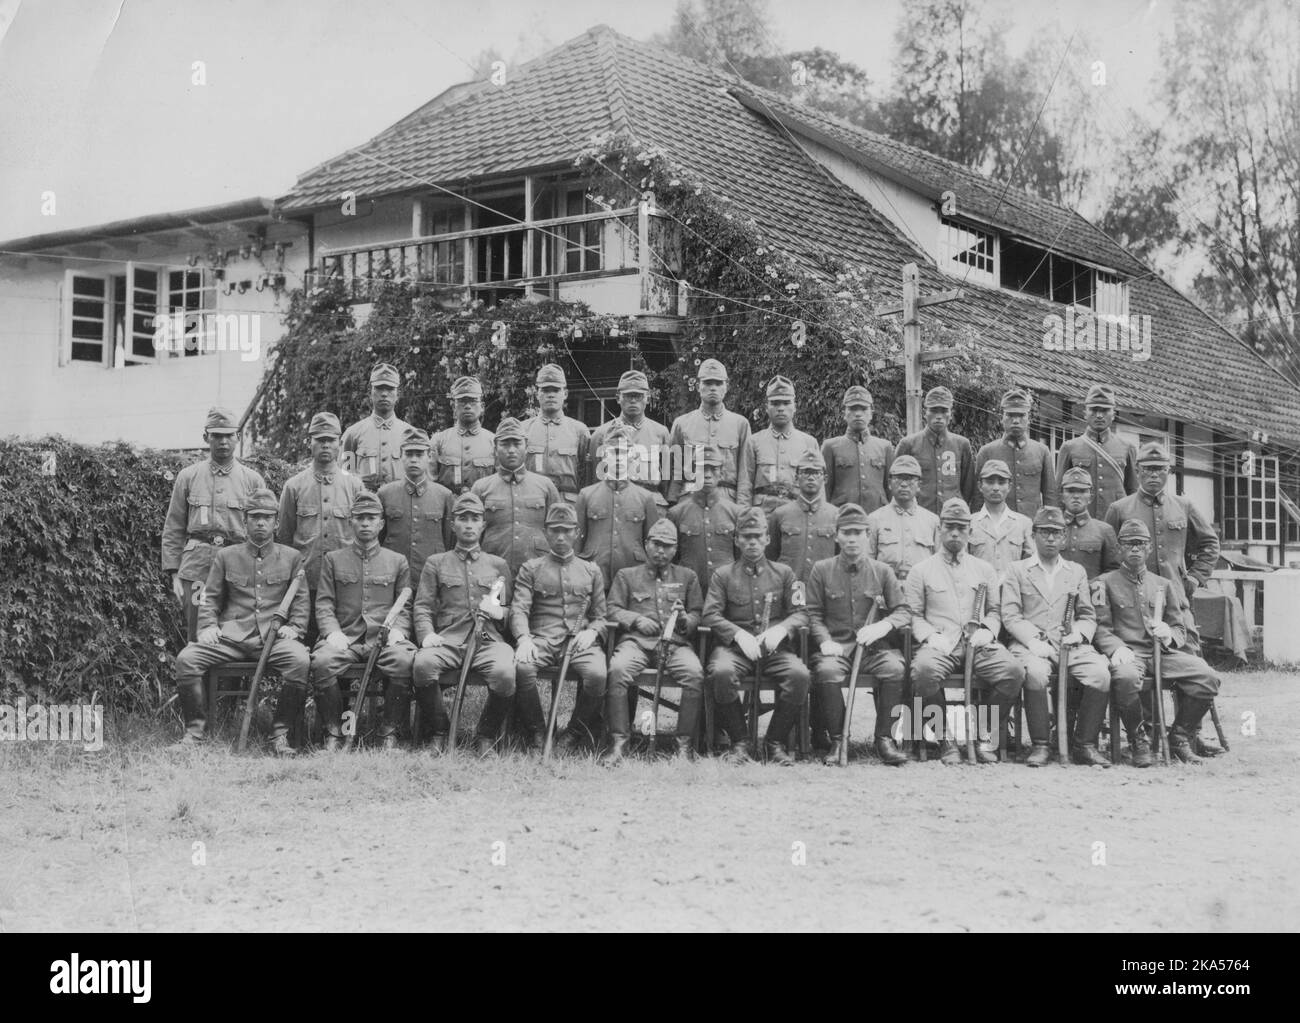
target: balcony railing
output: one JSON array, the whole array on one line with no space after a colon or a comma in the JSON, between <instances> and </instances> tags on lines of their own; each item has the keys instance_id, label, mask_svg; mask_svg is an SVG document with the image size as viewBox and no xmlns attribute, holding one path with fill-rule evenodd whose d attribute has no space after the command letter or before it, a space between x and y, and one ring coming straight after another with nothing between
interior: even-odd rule
<instances>
[{"instance_id":1,"label":"balcony railing","mask_svg":"<svg viewBox=\"0 0 1300 1023\"><path fill-rule=\"evenodd\" d=\"M599 310L627 315L680 316L676 226L644 203L636 206L548 219L320 250L318 272L325 277L342 277L354 302L369 302L384 281L400 281L416 284L450 303L463 303L479 297L492 302L504 297L566 298L566 292L587 300L598 293L602 279L638 277L640 286L607 293L606 302L620 308Z\"/></svg>"}]
</instances>

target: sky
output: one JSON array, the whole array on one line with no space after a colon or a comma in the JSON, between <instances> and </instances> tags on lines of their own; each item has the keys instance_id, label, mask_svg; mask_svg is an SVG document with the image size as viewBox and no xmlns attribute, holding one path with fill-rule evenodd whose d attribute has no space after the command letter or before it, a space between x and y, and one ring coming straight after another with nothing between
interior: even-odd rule
<instances>
[{"instance_id":1,"label":"sky","mask_svg":"<svg viewBox=\"0 0 1300 1023\"><path fill-rule=\"evenodd\" d=\"M469 73L472 60L490 46L509 59L530 57L601 23L634 38L646 38L669 27L676 0L611 3L607 0L477 0L472 4L418 0L0 0L0 240L285 192L301 172L370 138ZM1151 109L1159 39L1170 23L1169 0L1079 0L1017 3L989 0L989 12L1010 18L1009 48L1016 53L1044 29L1064 47L1077 28L1086 30L1093 52L1071 54L1085 65L1104 60L1114 109ZM903 3L892 0L772 0L768 7L774 45L784 50L825 47L862 66L880 89L888 84L894 32ZM196 84L195 62L202 62L203 84Z\"/></svg>"}]
</instances>

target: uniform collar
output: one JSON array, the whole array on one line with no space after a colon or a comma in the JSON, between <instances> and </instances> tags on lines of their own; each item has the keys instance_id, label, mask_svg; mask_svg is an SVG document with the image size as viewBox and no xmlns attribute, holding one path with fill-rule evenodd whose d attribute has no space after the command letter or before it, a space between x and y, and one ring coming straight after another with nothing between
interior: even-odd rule
<instances>
[{"instance_id":1,"label":"uniform collar","mask_svg":"<svg viewBox=\"0 0 1300 1023\"><path fill-rule=\"evenodd\" d=\"M471 562L477 560L482 553L480 544L476 544L472 547L466 548L458 544L454 549L456 554L464 561Z\"/></svg>"},{"instance_id":2,"label":"uniform collar","mask_svg":"<svg viewBox=\"0 0 1300 1023\"><path fill-rule=\"evenodd\" d=\"M1139 489L1138 493L1141 501L1149 506L1163 506L1165 495L1163 491L1155 495L1149 495L1146 491Z\"/></svg>"},{"instance_id":3,"label":"uniform collar","mask_svg":"<svg viewBox=\"0 0 1300 1023\"><path fill-rule=\"evenodd\" d=\"M922 432L928 443L936 446L945 443L950 435L950 431L945 429L942 434L937 437L927 426Z\"/></svg>"},{"instance_id":4,"label":"uniform collar","mask_svg":"<svg viewBox=\"0 0 1300 1023\"><path fill-rule=\"evenodd\" d=\"M261 559L266 557L273 551L275 543L274 536L259 547L250 539L246 541L249 550L255 558Z\"/></svg>"},{"instance_id":5,"label":"uniform collar","mask_svg":"<svg viewBox=\"0 0 1300 1023\"><path fill-rule=\"evenodd\" d=\"M646 424L646 417L643 415L640 421L635 423L629 420L621 413L617 420L630 429L638 431Z\"/></svg>"},{"instance_id":6,"label":"uniform collar","mask_svg":"<svg viewBox=\"0 0 1300 1023\"><path fill-rule=\"evenodd\" d=\"M1112 432L1110 427L1100 433L1095 431L1090 427L1085 428L1085 436L1090 439L1100 444L1105 444L1109 439Z\"/></svg>"},{"instance_id":7,"label":"uniform collar","mask_svg":"<svg viewBox=\"0 0 1300 1023\"><path fill-rule=\"evenodd\" d=\"M718 404L716 412L711 412L702 404L699 410L700 414L707 420L713 421L717 421L721 420L726 410L724 405Z\"/></svg>"},{"instance_id":8,"label":"uniform collar","mask_svg":"<svg viewBox=\"0 0 1300 1023\"><path fill-rule=\"evenodd\" d=\"M865 568L867 560L865 553L855 559L851 559L842 552L836 557L841 570L853 574L861 571Z\"/></svg>"},{"instance_id":9,"label":"uniform collar","mask_svg":"<svg viewBox=\"0 0 1300 1023\"><path fill-rule=\"evenodd\" d=\"M855 436L851 431L846 428L845 437L855 444L860 444L873 437L869 425L863 432L860 438Z\"/></svg>"},{"instance_id":10,"label":"uniform collar","mask_svg":"<svg viewBox=\"0 0 1300 1023\"><path fill-rule=\"evenodd\" d=\"M768 561L766 556L761 556L752 567L742 558L738 559L737 564L745 571L752 575L756 576L765 570L768 566Z\"/></svg>"},{"instance_id":11,"label":"uniform collar","mask_svg":"<svg viewBox=\"0 0 1300 1023\"><path fill-rule=\"evenodd\" d=\"M220 466L209 457L208 464L211 474L219 476L229 476L236 463L234 459L226 466Z\"/></svg>"},{"instance_id":12,"label":"uniform collar","mask_svg":"<svg viewBox=\"0 0 1300 1023\"><path fill-rule=\"evenodd\" d=\"M795 499L803 510L808 513L814 513L819 510L823 503L824 499L820 496L814 497L811 501L805 498L800 494L796 494Z\"/></svg>"},{"instance_id":13,"label":"uniform collar","mask_svg":"<svg viewBox=\"0 0 1300 1023\"><path fill-rule=\"evenodd\" d=\"M509 482L514 483L518 483L522 481L527 471L523 466L513 471L507 469L499 465L497 470L500 477Z\"/></svg>"},{"instance_id":14,"label":"uniform collar","mask_svg":"<svg viewBox=\"0 0 1300 1023\"><path fill-rule=\"evenodd\" d=\"M780 439L787 440L791 438L794 432L793 424L789 424L783 431L778 431L775 427L769 426L768 429L771 435Z\"/></svg>"},{"instance_id":15,"label":"uniform collar","mask_svg":"<svg viewBox=\"0 0 1300 1023\"><path fill-rule=\"evenodd\" d=\"M615 491L624 491L629 485L628 479L617 480L612 478L608 478L603 482L611 489Z\"/></svg>"},{"instance_id":16,"label":"uniform collar","mask_svg":"<svg viewBox=\"0 0 1300 1023\"><path fill-rule=\"evenodd\" d=\"M964 550L954 554L950 553L946 548L941 548L940 554L944 563L950 565L960 565L966 561L969 556L969 550Z\"/></svg>"},{"instance_id":17,"label":"uniform collar","mask_svg":"<svg viewBox=\"0 0 1300 1023\"><path fill-rule=\"evenodd\" d=\"M671 562L665 565L661 568L657 569L647 561L645 567L652 579L663 581L670 575L673 566Z\"/></svg>"},{"instance_id":18,"label":"uniform collar","mask_svg":"<svg viewBox=\"0 0 1300 1023\"><path fill-rule=\"evenodd\" d=\"M372 412L371 419L374 426L379 429L386 430L390 430L396 421L396 415L394 414L387 418L382 418L376 413Z\"/></svg>"},{"instance_id":19,"label":"uniform collar","mask_svg":"<svg viewBox=\"0 0 1300 1023\"><path fill-rule=\"evenodd\" d=\"M1004 444L1018 451L1024 449L1027 445L1030 439L1027 435L1018 442L1013 440L1008 436L1004 434L1002 440Z\"/></svg>"},{"instance_id":20,"label":"uniform collar","mask_svg":"<svg viewBox=\"0 0 1300 1023\"><path fill-rule=\"evenodd\" d=\"M1069 526L1082 526L1087 524L1091 517L1086 508L1076 515L1071 516L1069 513L1065 513L1066 524Z\"/></svg>"},{"instance_id":21,"label":"uniform collar","mask_svg":"<svg viewBox=\"0 0 1300 1023\"><path fill-rule=\"evenodd\" d=\"M696 490L691 492L690 496L697 504L706 509L711 509L716 505L721 495L720 489L716 485L714 490L706 495L702 489Z\"/></svg>"},{"instance_id":22,"label":"uniform collar","mask_svg":"<svg viewBox=\"0 0 1300 1023\"><path fill-rule=\"evenodd\" d=\"M539 412L538 419L541 422L549 426L561 425L565 418L564 413L561 411L553 416L550 416L545 413Z\"/></svg>"},{"instance_id":23,"label":"uniform collar","mask_svg":"<svg viewBox=\"0 0 1300 1023\"><path fill-rule=\"evenodd\" d=\"M459 436L476 436L480 433L481 427L481 423L476 423L473 427L466 429L457 425L456 429Z\"/></svg>"},{"instance_id":24,"label":"uniform collar","mask_svg":"<svg viewBox=\"0 0 1300 1023\"><path fill-rule=\"evenodd\" d=\"M1120 570L1124 577L1135 583L1141 583L1144 579L1147 573L1146 563L1142 563L1136 572L1132 572L1126 564L1121 565Z\"/></svg>"},{"instance_id":25,"label":"uniform collar","mask_svg":"<svg viewBox=\"0 0 1300 1023\"><path fill-rule=\"evenodd\" d=\"M1046 574L1053 576L1062 568L1066 560L1058 554L1055 566L1051 569L1045 564L1036 552L1024 561L1027 567L1039 566Z\"/></svg>"},{"instance_id":26,"label":"uniform collar","mask_svg":"<svg viewBox=\"0 0 1300 1023\"><path fill-rule=\"evenodd\" d=\"M373 557L380 551L381 547L377 540L368 548L362 546L360 542L354 540L351 546L354 551L363 561L368 560Z\"/></svg>"},{"instance_id":27,"label":"uniform collar","mask_svg":"<svg viewBox=\"0 0 1300 1023\"><path fill-rule=\"evenodd\" d=\"M427 476L417 484L413 484L408 478L404 478L404 484L406 492L412 496L423 496L427 489L429 480Z\"/></svg>"},{"instance_id":28,"label":"uniform collar","mask_svg":"<svg viewBox=\"0 0 1300 1023\"><path fill-rule=\"evenodd\" d=\"M324 471L318 470L313 462L312 469L313 476L317 482L324 484L333 484L335 477L335 470Z\"/></svg>"},{"instance_id":29,"label":"uniform collar","mask_svg":"<svg viewBox=\"0 0 1300 1023\"><path fill-rule=\"evenodd\" d=\"M574 561L576 557L576 551L571 551L567 556L561 556L557 554L552 550L548 550L549 557L559 564L566 565Z\"/></svg>"},{"instance_id":30,"label":"uniform collar","mask_svg":"<svg viewBox=\"0 0 1300 1023\"><path fill-rule=\"evenodd\" d=\"M905 507L899 504L896 499L890 501L890 506L895 510L896 514L914 516L918 503L914 501L911 506Z\"/></svg>"}]
</instances>

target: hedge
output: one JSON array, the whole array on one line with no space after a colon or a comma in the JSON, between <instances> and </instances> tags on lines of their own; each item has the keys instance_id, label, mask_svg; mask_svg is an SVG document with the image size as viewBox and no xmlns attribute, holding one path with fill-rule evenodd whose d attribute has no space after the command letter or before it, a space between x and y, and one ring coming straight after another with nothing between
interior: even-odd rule
<instances>
[{"instance_id":1,"label":"hedge","mask_svg":"<svg viewBox=\"0 0 1300 1023\"><path fill-rule=\"evenodd\" d=\"M174 659L184 642L183 618L160 565L160 533L177 471L206 452L176 453L110 442L95 447L52 436L36 440L0 439L0 659L0 697L8 703L24 692L30 701L99 702L121 711L152 711L172 692ZM275 457L257 454L243 460L258 470L277 493L295 468Z\"/></svg>"}]
</instances>

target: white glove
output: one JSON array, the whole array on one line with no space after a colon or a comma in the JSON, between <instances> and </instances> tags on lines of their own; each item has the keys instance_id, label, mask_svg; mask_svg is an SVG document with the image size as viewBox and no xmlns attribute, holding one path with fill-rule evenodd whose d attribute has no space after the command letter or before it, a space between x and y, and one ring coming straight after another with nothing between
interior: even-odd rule
<instances>
[{"instance_id":1,"label":"white glove","mask_svg":"<svg viewBox=\"0 0 1300 1023\"><path fill-rule=\"evenodd\" d=\"M505 608L497 600L493 599L491 593L483 596L478 605L479 610L488 617L496 621L502 620L505 616Z\"/></svg>"},{"instance_id":2,"label":"white glove","mask_svg":"<svg viewBox=\"0 0 1300 1023\"><path fill-rule=\"evenodd\" d=\"M293 640L297 639L298 635L297 629L292 626L286 624L281 626L277 631L278 638L284 640Z\"/></svg>"},{"instance_id":3,"label":"white glove","mask_svg":"<svg viewBox=\"0 0 1300 1023\"><path fill-rule=\"evenodd\" d=\"M444 641L442 636L435 632L430 632L423 640L420 647L424 649L434 648L443 645Z\"/></svg>"},{"instance_id":4,"label":"white glove","mask_svg":"<svg viewBox=\"0 0 1300 1023\"><path fill-rule=\"evenodd\" d=\"M346 635L341 631L334 631L329 634L324 641L330 649L341 652L349 648L350 643Z\"/></svg>"},{"instance_id":5,"label":"white glove","mask_svg":"<svg viewBox=\"0 0 1300 1023\"><path fill-rule=\"evenodd\" d=\"M1152 630L1153 636L1163 644L1168 644L1172 642L1173 638L1172 630L1167 622L1161 621L1154 623Z\"/></svg>"},{"instance_id":6,"label":"white glove","mask_svg":"<svg viewBox=\"0 0 1300 1023\"><path fill-rule=\"evenodd\" d=\"M763 653L772 653L788 637L788 631L782 626L777 625L769 628L757 638Z\"/></svg>"},{"instance_id":7,"label":"white glove","mask_svg":"<svg viewBox=\"0 0 1300 1023\"><path fill-rule=\"evenodd\" d=\"M1028 650L1033 656L1044 659L1050 659L1055 652L1050 643L1040 639L1033 639L1027 645Z\"/></svg>"},{"instance_id":8,"label":"white glove","mask_svg":"<svg viewBox=\"0 0 1300 1023\"><path fill-rule=\"evenodd\" d=\"M991 630L984 628L978 628L971 636L969 640L970 646L974 649L978 649L995 643L995 637Z\"/></svg>"},{"instance_id":9,"label":"white glove","mask_svg":"<svg viewBox=\"0 0 1300 1023\"><path fill-rule=\"evenodd\" d=\"M1129 647L1121 647L1114 652L1110 658L1112 665L1117 666L1121 666L1133 663L1135 660L1135 654Z\"/></svg>"},{"instance_id":10,"label":"white glove","mask_svg":"<svg viewBox=\"0 0 1300 1023\"><path fill-rule=\"evenodd\" d=\"M752 661L758 660L762 653L759 640L746 630L740 629L736 632L735 641L746 657Z\"/></svg>"},{"instance_id":11,"label":"white glove","mask_svg":"<svg viewBox=\"0 0 1300 1023\"><path fill-rule=\"evenodd\" d=\"M844 656L844 649L842 645L832 640L828 640L820 644L819 651L823 656L832 657Z\"/></svg>"},{"instance_id":12,"label":"white glove","mask_svg":"<svg viewBox=\"0 0 1300 1023\"><path fill-rule=\"evenodd\" d=\"M201 631L198 637L198 642L205 645L214 646L219 645L221 641L221 632L219 626L210 626Z\"/></svg>"},{"instance_id":13,"label":"white glove","mask_svg":"<svg viewBox=\"0 0 1300 1023\"><path fill-rule=\"evenodd\" d=\"M398 629L394 628L389 631L386 645L391 647L405 642L406 636L404 632Z\"/></svg>"},{"instance_id":14,"label":"white glove","mask_svg":"<svg viewBox=\"0 0 1300 1023\"><path fill-rule=\"evenodd\" d=\"M931 634L925 644L933 649L940 654L945 656L952 653L955 648L957 642L955 638L949 637L940 632L936 632Z\"/></svg>"},{"instance_id":15,"label":"white glove","mask_svg":"<svg viewBox=\"0 0 1300 1023\"><path fill-rule=\"evenodd\" d=\"M536 658L536 648L530 636L524 636L519 640L516 648L515 659L517 663L532 663Z\"/></svg>"},{"instance_id":16,"label":"white glove","mask_svg":"<svg viewBox=\"0 0 1300 1023\"><path fill-rule=\"evenodd\" d=\"M183 584L176 572L171 575L172 590L178 602L184 605L184 591Z\"/></svg>"},{"instance_id":17,"label":"white glove","mask_svg":"<svg viewBox=\"0 0 1300 1023\"><path fill-rule=\"evenodd\" d=\"M597 640L598 636L597 632L593 629L585 629L578 632L574 638L572 648L573 652L577 653L586 650Z\"/></svg>"},{"instance_id":18,"label":"white glove","mask_svg":"<svg viewBox=\"0 0 1300 1023\"><path fill-rule=\"evenodd\" d=\"M868 646L886 637L893 630L893 625L888 621L882 621L863 626L856 634L856 642L864 646Z\"/></svg>"},{"instance_id":19,"label":"white glove","mask_svg":"<svg viewBox=\"0 0 1300 1023\"><path fill-rule=\"evenodd\" d=\"M1084 637L1078 629L1072 629L1072 631L1061 639L1062 646L1077 646L1082 645L1086 642Z\"/></svg>"}]
</instances>

